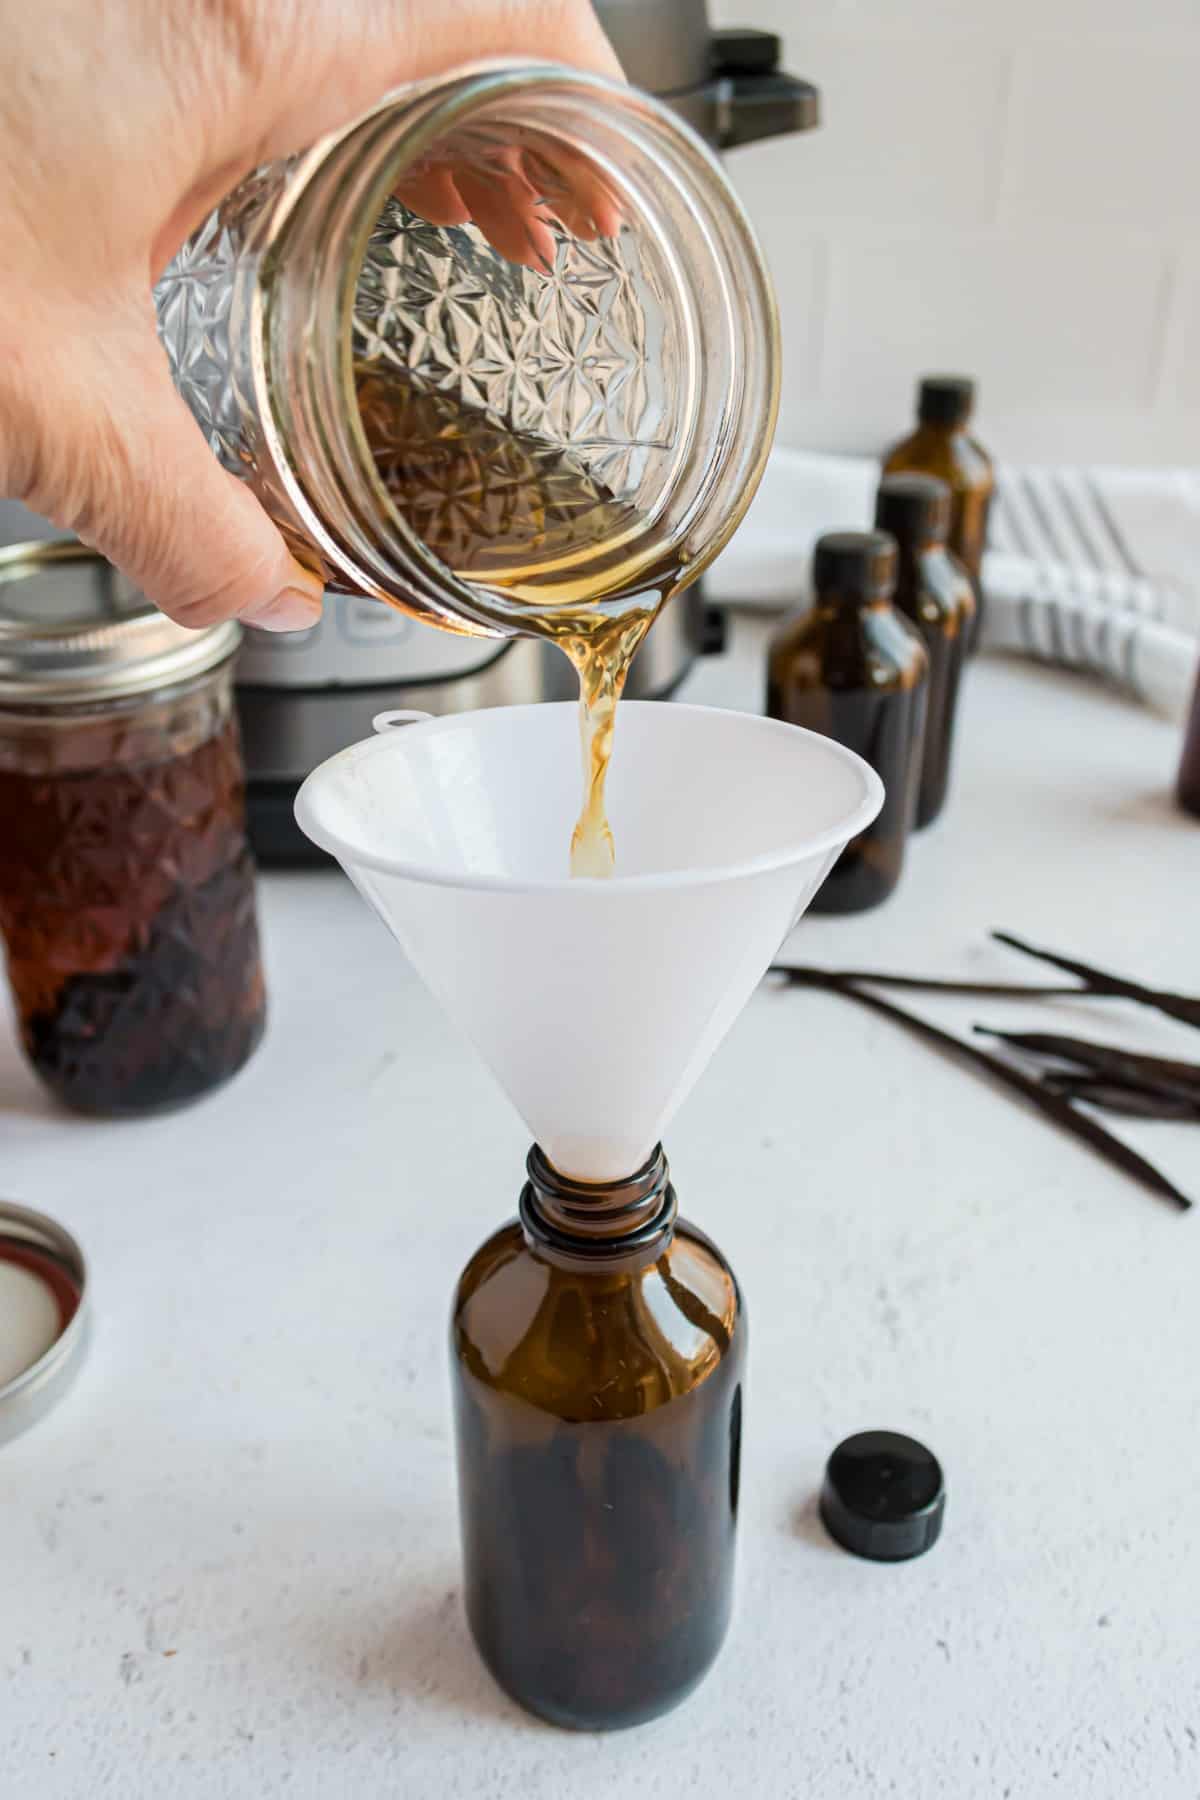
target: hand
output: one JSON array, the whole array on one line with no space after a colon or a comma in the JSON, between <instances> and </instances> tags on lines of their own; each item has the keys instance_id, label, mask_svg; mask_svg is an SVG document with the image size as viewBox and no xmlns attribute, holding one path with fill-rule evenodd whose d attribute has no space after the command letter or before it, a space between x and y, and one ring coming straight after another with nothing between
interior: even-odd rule
<instances>
[{"instance_id":1,"label":"hand","mask_svg":"<svg viewBox=\"0 0 1200 1800\"><path fill-rule=\"evenodd\" d=\"M506 132L503 145L490 141L488 132L466 129L456 134L450 149L419 162L395 189L396 197L413 212L438 227L475 223L499 252L510 261L548 270L553 266L556 247L552 224L557 221L575 238L587 242L616 232L621 222L620 204L594 169L536 131Z\"/></svg>"},{"instance_id":2,"label":"hand","mask_svg":"<svg viewBox=\"0 0 1200 1800\"><path fill-rule=\"evenodd\" d=\"M0 490L72 531L116 563L171 616L192 627L234 616L271 631L307 628L320 617L321 580L296 562L250 490L219 466L171 382L157 337L151 289L167 263L216 202L259 163L294 152L366 110L391 88L486 56L528 56L619 75L617 64L586 0L302 0L0 0L6 76L0 110L0 222L6 250L0 270ZM553 218L583 237L616 229L616 208L598 183L530 145L421 168L397 193L433 224L477 222L504 256L534 264L549 260Z\"/></svg>"}]
</instances>

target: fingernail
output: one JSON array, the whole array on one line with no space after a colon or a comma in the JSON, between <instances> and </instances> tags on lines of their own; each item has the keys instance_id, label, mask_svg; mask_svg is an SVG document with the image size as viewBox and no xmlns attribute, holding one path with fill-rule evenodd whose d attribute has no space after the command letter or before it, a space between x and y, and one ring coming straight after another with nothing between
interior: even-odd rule
<instances>
[{"instance_id":1,"label":"fingernail","mask_svg":"<svg viewBox=\"0 0 1200 1800\"><path fill-rule=\"evenodd\" d=\"M245 623L259 629L274 632L285 632L309 629L319 621L322 609L320 598L307 589L289 586L269 600L245 609L240 616Z\"/></svg>"}]
</instances>

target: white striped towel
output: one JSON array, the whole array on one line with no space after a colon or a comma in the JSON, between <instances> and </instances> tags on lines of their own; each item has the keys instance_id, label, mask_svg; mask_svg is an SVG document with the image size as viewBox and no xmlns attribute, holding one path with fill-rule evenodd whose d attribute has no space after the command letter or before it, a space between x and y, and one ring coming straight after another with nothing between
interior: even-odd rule
<instances>
[{"instance_id":1,"label":"white striped towel","mask_svg":"<svg viewBox=\"0 0 1200 1800\"><path fill-rule=\"evenodd\" d=\"M983 571L988 607L984 644L1101 675L1170 717L1183 717L1190 699L1200 641L1200 470L1133 471L1099 468L1001 467ZM825 529L865 527L870 521L878 466L872 459L822 456L777 449L749 516L708 580L713 600L773 610L806 603L811 546Z\"/></svg>"}]
</instances>

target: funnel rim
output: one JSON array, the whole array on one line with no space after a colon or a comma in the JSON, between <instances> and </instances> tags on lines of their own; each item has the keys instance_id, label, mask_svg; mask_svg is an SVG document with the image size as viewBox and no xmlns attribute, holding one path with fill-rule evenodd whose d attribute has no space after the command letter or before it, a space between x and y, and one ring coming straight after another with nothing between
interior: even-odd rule
<instances>
[{"instance_id":1,"label":"funnel rim","mask_svg":"<svg viewBox=\"0 0 1200 1800\"><path fill-rule=\"evenodd\" d=\"M457 871L377 853L350 842L319 819L314 797L319 779L330 768L348 758L361 759L396 751L397 744L469 728L471 723L492 717L561 711L577 714L577 703L566 701L489 708L442 716L359 741L328 758L309 773L296 794L294 812L298 825L308 838L346 867L361 867L426 886L468 891L522 894L636 895L718 886L782 870L847 844L870 824L883 806L885 787L875 770L862 758L836 740L809 729L739 709L660 701L622 701L621 715L668 706L672 715L739 717L772 734L798 736L817 744L859 777L863 796L855 809L833 826L785 849L732 863L636 875L532 877Z\"/></svg>"}]
</instances>

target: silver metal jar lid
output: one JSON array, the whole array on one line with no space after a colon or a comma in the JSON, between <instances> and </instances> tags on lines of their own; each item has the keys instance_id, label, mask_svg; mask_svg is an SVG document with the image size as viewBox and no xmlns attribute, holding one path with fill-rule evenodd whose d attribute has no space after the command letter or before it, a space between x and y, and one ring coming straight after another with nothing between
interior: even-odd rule
<instances>
[{"instance_id":1,"label":"silver metal jar lid","mask_svg":"<svg viewBox=\"0 0 1200 1800\"><path fill-rule=\"evenodd\" d=\"M0 1200L0 1445L21 1433L48 1412L73 1381L86 1351L89 1329L87 1264L77 1241L48 1215Z\"/></svg>"},{"instance_id":2,"label":"silver metal jar lid","mask_svg":"<svg viewBox=\"0 0 1200 1800\"><path fill-rule=\"evenodd\" d=\"M232 621L193 631L174 622L152 605L131 582L103 558L77 541L20 543L0 550L0 700L28 705L51 701L76 703L145 693L200 675L230 655L240 640L240 628Z\"/></svg>"}]
</instances>

